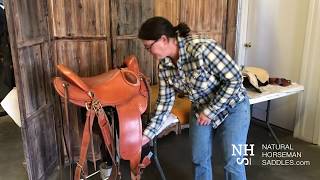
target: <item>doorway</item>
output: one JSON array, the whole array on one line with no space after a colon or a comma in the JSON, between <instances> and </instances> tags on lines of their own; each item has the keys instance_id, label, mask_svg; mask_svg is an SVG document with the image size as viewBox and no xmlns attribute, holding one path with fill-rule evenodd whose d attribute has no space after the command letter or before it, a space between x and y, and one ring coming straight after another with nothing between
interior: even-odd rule
<instances>
[{"instance_id":1,"label":"doorway","mask_svg":"<svg viewBox=\"0 0 320 180\"><path fill-rule=\"evenodd\" d=\"M290 80L294 82L298 82L300 75L300 69L302 62L302 58L304 39L306 28L309 1L291 0L261 0L257 1L253 0L242 0L239 5L237 39L237 59L239 64L247 66L254 66L266 69L271 77L282 77ZM293 131L297 101L297 96L293 96L284 99L273 101L271 106L270 113L271 123L280 127ZM261 103L253 109L253 116L262 119L265 115L266 104Z\"/></svg>"}]
</instances>

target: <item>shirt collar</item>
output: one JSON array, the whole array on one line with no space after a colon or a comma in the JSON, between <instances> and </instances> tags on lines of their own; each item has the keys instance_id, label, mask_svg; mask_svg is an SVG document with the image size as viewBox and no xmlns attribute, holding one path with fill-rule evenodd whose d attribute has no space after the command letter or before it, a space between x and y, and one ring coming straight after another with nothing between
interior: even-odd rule
<instances>
[{"instance_id":1,"label":"shirt collar","mask_svg":"<svg viewBox=\"0 0 320 180\"><path fill-rule=\"evenodd\" d=\"M177 38L179 50L179 59L177 60L177 64L178 66L184 64L186 62L187 58L187 52L185 48L186 42L186 38L178 36Z\"/></svg>"},{"instance_id":2,"label":"shirt collar","mask_svg":"<svg viewBox=\"0 0 320 180\"><path fill-rule=\"evenodd\" d=\"M185 48L186 40L184 37L179 37L179 36L177 37L179 52L179 59L177 61L177 66L179 67L185 63L187 58L187 52ZM169 57L165 57L162 61L166 66L170 66L175 67L175 66L172 61Z\"/></svg>"}]
</instances>

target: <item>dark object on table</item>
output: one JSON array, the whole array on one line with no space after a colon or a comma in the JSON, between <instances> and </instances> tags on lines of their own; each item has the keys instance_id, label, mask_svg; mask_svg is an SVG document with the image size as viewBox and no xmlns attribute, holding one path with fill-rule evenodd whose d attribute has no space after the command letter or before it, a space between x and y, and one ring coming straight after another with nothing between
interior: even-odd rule
<instances>
[{"instance_id":1,"label":"dark object on table","mask_svg":"<svg viewBox=\"0 0 320 180\"><path fill-rule=\"evenodd\" d=\"M291 85L291 80L288 80L284 78L269 78L269 84L277 85L286 87L287 86Z\"/></svg>"}]
</instances>

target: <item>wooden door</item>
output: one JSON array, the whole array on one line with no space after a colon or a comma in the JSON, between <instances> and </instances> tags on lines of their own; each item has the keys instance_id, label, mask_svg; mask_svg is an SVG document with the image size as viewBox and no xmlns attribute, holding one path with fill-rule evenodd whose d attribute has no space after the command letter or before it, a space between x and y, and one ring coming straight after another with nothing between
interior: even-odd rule
<instances>
[{"instance_id":1,"label":"wooden door","mask_svg":"<svg viewBox=\"0 0 320 180\"><path fill-rule=\"evenodd\" d=\"M6 11L8 23L8 27L10 38L16 84L18 92L20 112L22 124L21 130L26 163L29 179L36 180L47 179L49 175L58 165L58 155L56 134L55 127L55 119L53 95L53 91L50 79L53 74L53 63L50 58L50 41L48 32L47 13L47 6L46 1L34 0L13 0L11 1L5 1Z\"/></svg>"},{"instance_id":2,"label":"wooden door","mask_svg":"<svg viewBox=\"0 0 320 180\"><path fill-rule=\"evenodd\" d=\"M235 58L235 49L236 39L237 23L238 5L238 0L228 0L227 5L227 14L225 34L225 48L227 52L231 55L231 57Z\"/></svg>"},{"instance_id":3,"label":"wooden door","mask_svg":"<svg viewBox=\"0 0 320 180\"><path fill-rule=\"evenodd\" d=\"M145 50L143 45L137 37L138 31L141 24L147 19L154 15L154 4L153 0L111 0L111 19L112 17L111 26L112 45L113 61L113 67L116 67L122 64L125 57L131 54L135 54L138 58L141 71L149 77L155 77L151 80L156 82L157 75L154 75L155 64L156 64L149 52Z\"/></svg>"},{"instance_id":4,"label":"wooden door","mask_svg":"<svg viewBox=\"0 0 320 180\"><path fill-rule=\"evenodd\" d=\"M107 71L111 67L112 63L110 52L111 48L110 27L110 18L109 1L103 0L86 1L72 0L49 0L49 21L52 50L52 59L55 64L65 64L80 76L93 76ZM63 127L66 133L66 140L68 145L70 141L71 147L68 148L71 158L75 161L77 161L79 157L82 133L84 123L84 115L80 113L79 107L70 104L69 109L69 122L72 130L69 137L67 128L65 122ZM99 137L94 135L97 147L95 148L96 158L100 158L98 145ZM89 147L88 157L91 158L90 148ZM67 155L63 150L61 154ZM59 127L59 131L61 131L60 126Z\"/></svg>"}]
</instances>

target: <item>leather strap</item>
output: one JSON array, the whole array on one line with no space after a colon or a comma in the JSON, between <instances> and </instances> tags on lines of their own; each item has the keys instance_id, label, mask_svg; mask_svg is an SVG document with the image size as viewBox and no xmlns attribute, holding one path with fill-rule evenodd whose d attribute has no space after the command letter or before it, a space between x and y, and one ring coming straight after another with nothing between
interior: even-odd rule
<instances>
[{"instance_id":1,"label":"leather strap","mask_svg":"<svg viewBox=\"0 0 320 180\"><path fill-rule=\"evenodd\" d=\"M90 129L92 129L92 126L90 125L94 124L90 122L94 120L95 113L93 109L87 111L85 126L83 132L82 142L81 145L79 162L77 164L74 176L74 180L80 180L80 173L83 172L83 168L86 158L86 156L90 139Z\"/></svg>"},{"instance_id":2,"label":"leather strap","mask_svg":"<svg viewBox=\"0 0 320 180\"><path fill-rule=\"evenodd\" d=\"M93 134L92 130L94 119L91 120L90 118L90 128L91 126L90 131L90 143L91 147L92 157L94 165L94 169L96 170L96 164L95 153L93 139Z\"/></svg>"},{"instance_id":3,"label":"leather strap","mask_svg":"<svg viewBox=\"0 0 320 180\"><path fill-rule=\"evenodd\" d=\"M115 148L113 143L113 139L111 133L111 128L109 122L105 113L103 110L104 109L102 109L97 112L99 126L100 126L101 131L104 141L106 148L108 151L111 157L113 165L114 164L116 164L116 162L114 158L115 156Z\"/></svg>"},{"instance_id":4,"label":"leather strap","mask_svg":"<svg viewBox=\"0 0 320 180\"><path fill-rule=\"evenodd\" d=\"M94 110L90 108L87 112L87 116L84 129L83 134L80 152L80 158L76 168L74 178L75 180L79 180L80 178L81 172L83 171L83 167L86 160L86 156L89 144L90 138L91 136L92 138L92 128L95 115L96 116L98 117L98 121L103 137L106 148L108 151L111 157L112 161L112 172L110 178L112 179L116 179L119 174L118 175L119 170L115 160L114 158L115 156L115 148L113 143L113 139L111 135L111 129L110 124L106 115L103 109L99 108Z\"/></svg>"},{"instance_id":5,"label":"leather strap","mask_svg":"<svg viewBox=\"0 0 320 180\"><path fill-rule=\"evenodd\" d=\"M149 154L143 158L142 162L139 164L136 171L137 171L137 179L139 179L141 174L142 174L143 169L144 169L151 164L151 158L153 154L152 152L149 152Z\"/></svg>"},{"instance_id":6,"label":"leather strap","mask_svg":"<svg viewBox=\"0 0 320 180\"><path fill-rule=\"evenodd\" d=\"M65 96L64 101L64 108L66 121L66 125L68 141L67 143L67 139L65 137L64 128L62 122L62 131L65 143L66 150L70 165L69 170L69 176L71 179L72 175L72 169L73 157L71 148L71 139L70 134L71 132L69 123L69 112L68 107L69 93L68 88L69 84L65 82L66 83L63 83L64 92Z\"/></svg>"},{"instance_id":7,"label":"leather strap","mask_svg":"<svg viewBox=\"0 0 320 180\"><path fill-rule=\"evenodd\" d=\"M111 133L113 128L110 127L110 124L108 119L103 109L101 109L97 112L99 127L100 125L101 132L104 140L105 146L108 151L112 161L112 170L109 179L115 180L119 178L120 176L119 172L119 168L116 162L115 157L115 150L113 138L113 133ZM114 121L112 125L113 127L114 125Z\"/></svg>"}]
</instances>

